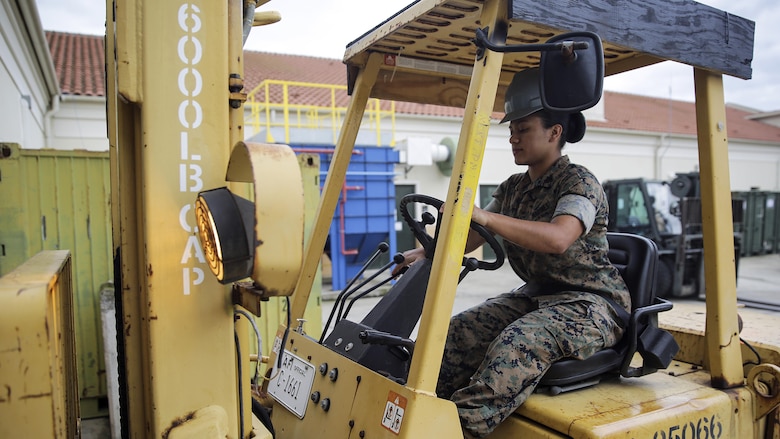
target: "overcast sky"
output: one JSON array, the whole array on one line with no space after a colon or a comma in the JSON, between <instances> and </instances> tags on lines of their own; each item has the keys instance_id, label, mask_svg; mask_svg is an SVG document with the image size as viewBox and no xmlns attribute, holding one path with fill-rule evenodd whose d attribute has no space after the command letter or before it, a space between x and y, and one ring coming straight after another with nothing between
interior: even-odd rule
<instances>
[{"instance_id":1,"label":"overcast sky","mask_svg":"<svg viewBox=\"0 0 780 439\"><path fill-rule=\"evenodd\" d=\"M412 0L272 0L259 10L277 10L282 16L280 23L253 29L244 49L250 50L341 59L346 45L408 4ZM724 76L725 96L727 103L733 103L763 111L780 111L780 34L777 29L780 18L780 0L700 0L700 2L756 22L753 68L753 78L748 81ZM689 67L666 61L658 65L606 78L605 89L615 91L689 101L693 101L693 70ZM36 0L43 27L50 30L99 35L104 33L105 14L101 2L94 0Z\"/></svg>"}]
</instances>

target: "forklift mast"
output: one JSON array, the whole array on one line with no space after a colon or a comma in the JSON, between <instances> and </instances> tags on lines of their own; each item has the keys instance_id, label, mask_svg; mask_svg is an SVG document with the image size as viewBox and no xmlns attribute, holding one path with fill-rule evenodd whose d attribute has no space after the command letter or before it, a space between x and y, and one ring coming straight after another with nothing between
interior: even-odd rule
<instances>
[{"instance_id":1,"label":"forklift mast","mask_svg":"<svg viewBox=\"0 0 780 439\"><path fill-rule=\"evenodd\" d=\"M237 437L251 426L251 420L239 407L250 405L249 391L241 392L237 385L239 365L234 344L234 311L228 289L211 276L196 233L194 209L195 194L204 188L223 186L231 146L243 138L240 86L243 77L242 52L242 2L107 0L106 43L107 113L110 154L115 280L120 346L120 378L123 437L175 437L178 427L185 422L196 431L207 426L225 437Z\"/></svg>"}]
</instances>

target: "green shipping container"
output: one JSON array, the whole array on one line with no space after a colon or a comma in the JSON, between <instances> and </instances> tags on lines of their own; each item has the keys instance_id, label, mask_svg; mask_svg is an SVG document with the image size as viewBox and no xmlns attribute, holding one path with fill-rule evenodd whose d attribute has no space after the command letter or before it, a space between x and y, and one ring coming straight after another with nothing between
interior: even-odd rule
<instances>
[{"instance_id":1,"label":"green shipping container","mask_svg":"<svg viewBox=\"0 0 780 439\"><path fill-rule=\"evenodd\" d=\"M777 253L780 240L780 220L778 220L778 202L780 202L780 192L766 192L763 239L764 243L764 249L766 253Z\"/></svg>"},{"instance_id":2,"label":"green shipping container","mask_svg":"<svg viewBox=\"0 0 780 439\"><path fill-rule=\"evenodd\" d=\"M745 204L742 249L742 256L748 256L765 254L763 241L765 208L766 200L766 193L758 190L750 190L752 191L732 193L732 198L740 198L745 200Z\"/></svg>"},{"instance_id":3,"label":"green shipping container","mask_svg":"<svg viewBox=\"0 0 780 439\"><path fill-rule=\"evenodd\" d=\"M77 360L82 416L86 418L102 415L106 408L106 391L99 295L102 286L113 279L111 243L109 157L107 152L36 150L24 150L16 144L0 143L0 263L0 276L5 275L42 250L70 250L72 254Z\"/></svg>"}]
</instances>

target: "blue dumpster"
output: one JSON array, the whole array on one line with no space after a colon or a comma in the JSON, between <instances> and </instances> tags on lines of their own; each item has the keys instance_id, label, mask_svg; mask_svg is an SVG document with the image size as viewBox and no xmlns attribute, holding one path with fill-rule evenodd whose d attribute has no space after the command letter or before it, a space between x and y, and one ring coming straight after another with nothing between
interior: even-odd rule
<instances>
[{"instance_id":1,"label":"blue dumpster","mask_svg":"<svg viewBox=\"0 0 780 439\"><path fill-rule=\"evenodd\" d=\"M326 251L331 259L332 269L332 289L342 290L370 258L382 241L389 245L388 256L396 253L394 165L399 161L399 152L389 147L356 146L347 171L346 179L341 192L330 229ZM332 148L315 147L311 145L291 145L295 150L320 152L321 185L323 185L332 159ZM383 261L390 261L386 256Z\"/></svg>"}]
</instances>

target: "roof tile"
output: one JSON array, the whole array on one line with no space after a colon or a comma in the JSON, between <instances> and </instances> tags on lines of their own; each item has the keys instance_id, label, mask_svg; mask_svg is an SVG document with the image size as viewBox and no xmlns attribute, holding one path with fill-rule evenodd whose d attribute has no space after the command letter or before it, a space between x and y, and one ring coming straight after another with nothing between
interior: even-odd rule
<instances>
[{"instance_id":1,"label":"roof tile","mask_svg":"<svg viewBox=\"0 0 780 439\"><path fill-rule=\"evenodd\" d=\"M596 127L687 135L696 135L695 104L690 102L605 91L604 95L605 121L588 121L589 125ZM85 35L47 31L46 35L62 92L68 95L95 96L105 96L104 57L103 36ZM248 92L254 89L262 80L271 79L311 83L346 85L346 66L339 60L305 56L246 51L244 56L245 88ZM750 140L780 143L780 127L749 119L755 113L741 107L727 106L726 112L729 137ZM397 102L395 108L397 113L406 114L445 117L462 117L465 111L460 108ZM330 105L330 92L292 87L288 88L290 103ZM281 87L270 87L269 93L276 103L281 100ZM336 93L336 105L346 106L349 97L344 93Z\"/></svg>"},{"instance_id":2,"label":"roof tile","mask_svg":"<svg viewBox=\"0 0 780 439\"><path fill-rule=\"evenodd\" d=\"M87 96L105 96L104 57L104 49L103 38L98 36L84 35L47 31L46 35L55 69L63 94Z\"/></svg>"}]
</instances>

